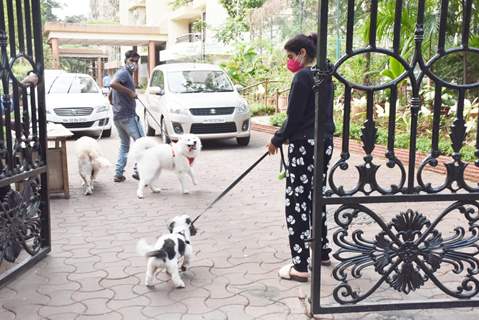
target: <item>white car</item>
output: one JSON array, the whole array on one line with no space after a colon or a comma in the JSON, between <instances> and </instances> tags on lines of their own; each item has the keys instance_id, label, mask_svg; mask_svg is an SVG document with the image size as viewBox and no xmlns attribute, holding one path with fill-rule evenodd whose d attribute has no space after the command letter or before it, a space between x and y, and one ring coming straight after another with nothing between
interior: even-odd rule
<instances>
[{"instance_id":1,"label":"white car","mask_svg":"<svg viewBox=\"0 0 479 320\"><path fill-rule=\"evenodd\" d=\"M177 140L180 135L190 133L197 135L201 139L213 139L236 138L238 144L246 146L250 140L250 112L247 104L224 71L217 66L208 64L184 63L162 65L155 67L147 87L146 96L148 110L145 110L144 123L147 135L154 135L159 132L167 143L171 140Z\"/></svg>"},{"instance_id":2,"label":"white car","mask_svg":"<svg viewBox=\"0 0 479 320\"><path fill-rule=\"evenodd\" d=\"M110 137L113 119L113 114L111 106L92 77L86 74L70 73L55 73L51 75L45 75L45 82L47 121L61 124L73 132L93 131L98 133L102 132L102 137Z\"/></svg>"}]
</instances>

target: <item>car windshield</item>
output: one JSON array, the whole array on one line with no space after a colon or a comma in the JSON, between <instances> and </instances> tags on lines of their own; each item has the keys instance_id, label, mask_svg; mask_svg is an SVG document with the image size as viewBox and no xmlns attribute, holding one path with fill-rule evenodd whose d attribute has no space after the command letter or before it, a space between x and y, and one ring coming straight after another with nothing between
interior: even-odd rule
<instances>
[{"instance_id":1,"label":"car windshield","mask_svg":"<svg viewBox=\"0 0 479 320\"><path fill-rule=\"evenodd\" d=\"M189 71L174 71L168 73L168 80L169 90L174 93L185 93L208 92L230 92L234 90L231 83L223 71L199 70L191 70Z\"/></svg>"},{"instance_id":2,"label":"car windshield","mask_svg":"<svg viewBox=\"0 0 479 320\"><path fill-rule=\"evenodd\" d=\"M74 75L58 75L54 77L48 87L48 83L46 83L47 87L47 94L61 94L94 93L98 93L99 91L98 87L95 82L92 78L88 76Z\"/></svg>"}]
</instances>

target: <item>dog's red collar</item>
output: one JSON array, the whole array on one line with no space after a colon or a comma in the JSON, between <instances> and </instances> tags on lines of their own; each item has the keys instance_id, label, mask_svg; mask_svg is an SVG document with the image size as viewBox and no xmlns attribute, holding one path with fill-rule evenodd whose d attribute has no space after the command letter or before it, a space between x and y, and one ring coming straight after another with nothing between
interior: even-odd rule
<instances>
[{"instance_id":1,"label":"dog's red collar","mask_svg":"<svg viewBox=\"0 0 479 320\"><path fill-rule=\"evenodd\" d=\"M190 166L192 166L193 163L195 158L191 157L186 157L188 160ZM175 153L173 146L172 149L172 154L173 158L174 158L176 154Z\"/></svg>"}]
</instances>

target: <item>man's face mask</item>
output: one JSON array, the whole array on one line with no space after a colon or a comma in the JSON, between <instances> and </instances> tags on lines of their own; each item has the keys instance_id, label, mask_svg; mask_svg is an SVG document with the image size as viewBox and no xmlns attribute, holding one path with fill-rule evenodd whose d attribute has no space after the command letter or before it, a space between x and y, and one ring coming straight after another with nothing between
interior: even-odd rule
<instances>
[{"instance_id":1,"label":"man's face mask","mask_svg":"<svg viewBox=\"0 0 479 320\"><path fill-rule=\"evenodd\" d=\"M136 71L138 67L138 66L137 62L128 61L127 59L127 63L125 65L126 69L130 72L132 73Z\"/></svg>"}]
</instances>

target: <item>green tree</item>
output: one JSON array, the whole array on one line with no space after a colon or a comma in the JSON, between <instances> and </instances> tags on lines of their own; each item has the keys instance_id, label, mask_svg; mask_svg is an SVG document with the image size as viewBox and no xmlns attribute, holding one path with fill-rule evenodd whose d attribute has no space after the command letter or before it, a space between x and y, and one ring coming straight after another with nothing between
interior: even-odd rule
<instances>
[{"instance_id":1,"label":"green tree","mask_svg":"<svg viewBox=\"0 0 479 320\"><path fill-rule=\"evenodd\" d=\"M260 7L264 4L265 0L220 0L220 2L226 10L228 14L228 17L226 22L222 29L217 33L217 37L221 42L225 43L229 43L233 41L243 40L243 36L245 32L249 31L249 24L247 19L247 15L249 11Z\"/></svg>"}]
</instances>

